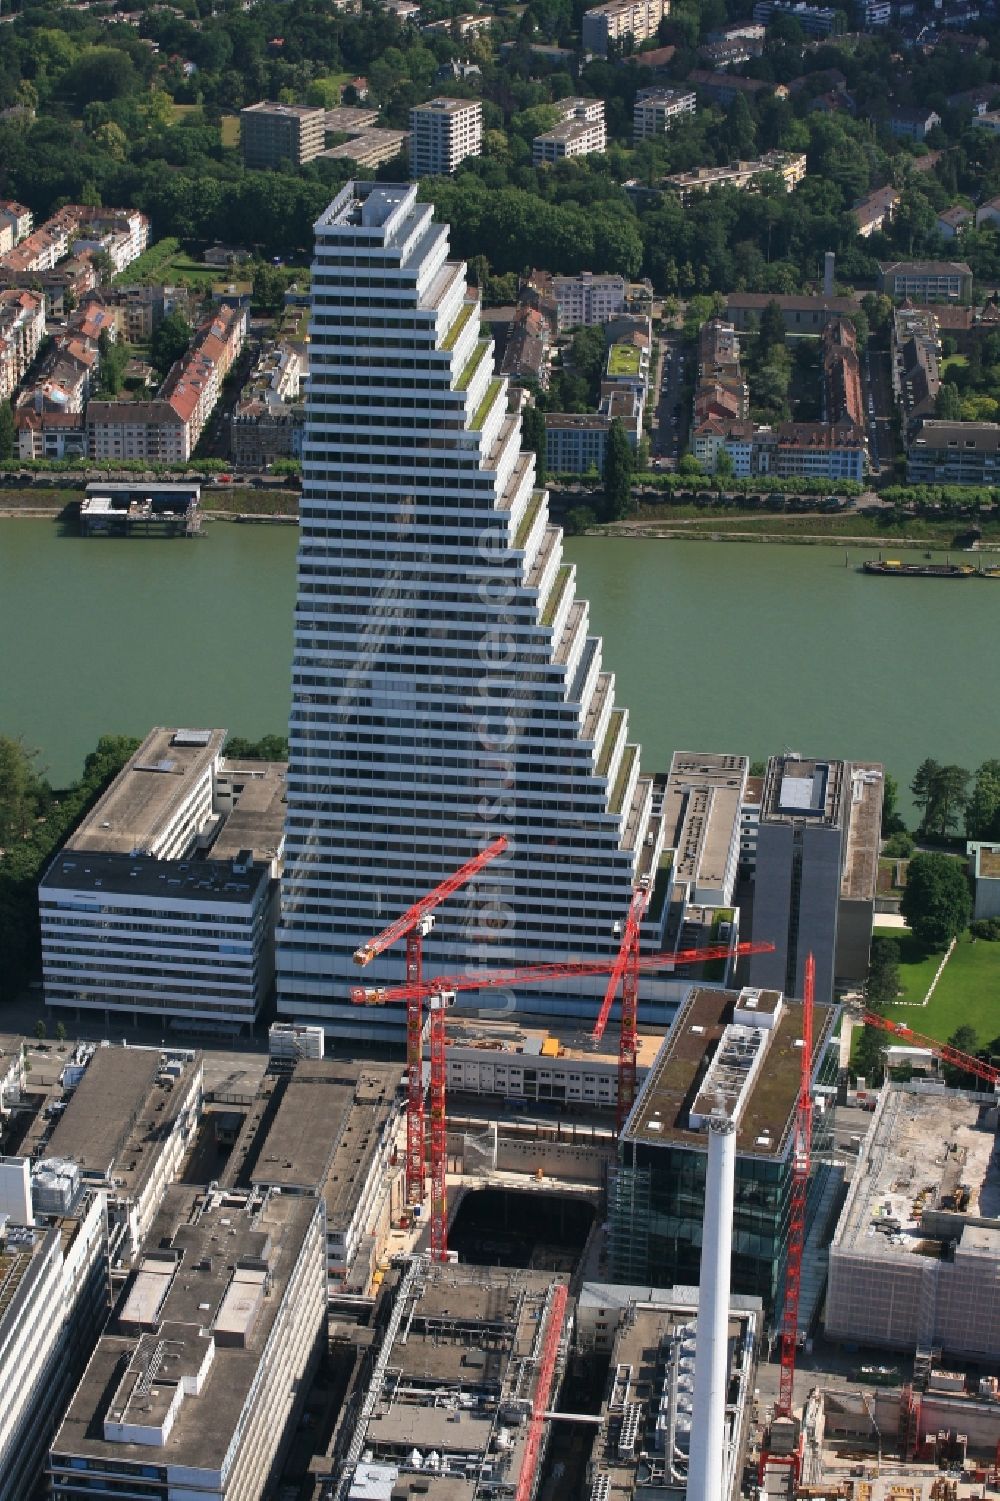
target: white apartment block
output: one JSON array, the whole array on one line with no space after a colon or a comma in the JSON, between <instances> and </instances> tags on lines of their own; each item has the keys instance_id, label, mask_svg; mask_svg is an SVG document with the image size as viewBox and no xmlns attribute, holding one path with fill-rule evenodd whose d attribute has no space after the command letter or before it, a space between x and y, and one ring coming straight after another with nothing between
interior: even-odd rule
<instances>
[{"instance_id":1,"label":"white apartment block","mask_svg":"<svg viewBox=\"0 0 1000 1501\"><path fill-rule=\"evenodd\" d=\"M271 991L284 784L282 765L223 761L224 731L178 731L155 729L48 867L39 886L45 1004L83 1014L121 1012L160 1018L164 1023L235 1031L251 1026Z\"/></svg>"},{"instance_id":2,"label":"white apartment block","mask_svg":"<svg viewBox=\"0 0 1000 1501\"><path fill-rule=\"evenodd\" d=\"M559 108L562 118L553 128L535 137L533 143L533 165L551 163L565 158L602 152L606 150L607 141L603 100L571 99L560 102Z\"/></svg>"},{"instance_id":3,"label":"white apartment block","mask_svg":"<svg viewBox=\"0 0 1000 1501\"><path fill-rule=\"evenodd\" d=\"M630 35L636 45L655 35L660 22L670 14L670 0L609 0L584 12L581 27L581 44L584 52L607 56L610 43L622 43Z\"/></svg>"},{"instance_id":4,"label":"white apartment block","mask_svg":"<svg viewBox=\"0 0 1000 1501\"><path fill-rule=\"evenodd\" d=\"M555 276L552 280L552 288L557 304L559 330L604 323L625 311L628 284L624 277L613 274L603 275L585 271L576 276Z\"/></svg>"},{"instance_id":5,"label":"white apartment block","mask_svg":"<svg viewBox=\"0 0 1000 1501\"><path fill-rule=\"evenodd\" d=\"M633 139L636 144L642 140L661 136L670 130L677 119L696 112L696 94L692 91L678 89L650 87L638 90L633 111Z\"/></svg>"},{"instance_id":6,"label":"white apartment block","mask_svg":"<svg viewBox=\"0 0 1000 1501\"><path fill-rule=\"evenodd\" d=\"M26 290L13 289L0 292L0 400L9 400L25 376L41 345L46 325L44 295Z\"/></svg>"},{"instance_id":7,"label":"white apartment block","mask_svg":"<svg viewBox=\"0 0 1000 1501\"><path fill-rule=\"evenodd\" d=\"M534 455L522 451L520 417L508 411L506 379L494 375L492 340L480 336L479 298L467 288L465 264L449 259L449 235L411 185L348 183L316 224L293 677L285 866L278 950L278 1014L355 1039L402 1026L399 1008L360 1010L349 997L360 976L352 957L358 946L502 831L513 843L507 854L441 907L423 950L427 972L609 952L635 883L659 852L650 778L642 776L625 709L614 708L613 676L602 669L602 642L589 633L589 613L535 480ZM498 1003L591 1015L594 1001L576 984L571 994L504 996ZM374 986L401 978L404 956L392 950L368 965L363 978Z\"/></svg>"},{"instance_id":8,"label":"white apartment block","mask_svg":"<svg viewBox=\"0 0 1000 1501\"><path fill-rule=\"evenodd\" d=\"M13 200L0 200L0 255L4 254L32 232L33 218L30 210Z\"/></svg>"},{"instance_id":9,"label":"white apartment block","mask_svg":"<svg viewBox=\"0 0 1000 1501\"><path fill-rule=\"evenodd\" d=\"M135 209L98 217L97 222L90 227L91 232L72 241L71 254L103 253L108 256L116 273L120 273L143 253L149 244L150 220Z\"/></svg>"},{"instance_id":10,"label":"white apartment block","mask_svg":"<svg viewBox=\"0 0 1000 1501\"><path fill-rule=\"evenodd\" d=\"M98 1337L107 1306L107 1229L103 1196L89 1191L78 1192L71 1208L57 1219L36 1211L27 1158L0 1157L0 1278L0 1389L5 1395L0 1407L0 1501L22 1501L37 1491L50 1438Z\"/></svg>"},{"instance_id":11,"label":"white apartment block","mask_svg":"<svg viewBox=\"0 0 1000 1501\"><path fill-rule=\"evenodd\" d=\"M481 155L483 130L481 102L440 97L413 108L410 115L410 170L412 178L453 173L465 158Z\"/></svg>"}]
</instances>

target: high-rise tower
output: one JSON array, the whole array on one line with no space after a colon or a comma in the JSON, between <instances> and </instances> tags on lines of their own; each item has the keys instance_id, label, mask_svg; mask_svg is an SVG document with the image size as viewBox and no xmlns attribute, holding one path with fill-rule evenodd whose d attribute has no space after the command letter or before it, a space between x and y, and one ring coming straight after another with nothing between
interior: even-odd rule
<instances>
[{"instance_id":1,"label":"high-rise tower","mask_svg":"<svg viewBox=\"0 0 1000 1501\"><path fill-rule=\"evenodd\" d=\"M357 946L501 831L511 838L509 854L441 907L425 948L425 973L613 952L639 867L655 872L660 832L624 710L615 707L613 677L601 668L601 642L588 634L588 605L575 597L574 568L562 562L562 532L549 521L545 493L535 488L534 455L520 450L520 419L507 411L506 380L494 376L491 340L481 335L478 295L467 288L465 264L449 260L448 232L410 185L348 183L316 225L291 717L286 855L278 954L279 1011L353 1037L401 1022L392 1012L360 1012L348 1002L348 986L360 978L351 958ZM550 1013L581 1013L581 986L568 994L522 994L517 1005ZM388 953L365 970L365 982L402 978L402 954ZM484 992L482 1004L502 1009L515 1001Z\"/></svg>"}]
</instances>

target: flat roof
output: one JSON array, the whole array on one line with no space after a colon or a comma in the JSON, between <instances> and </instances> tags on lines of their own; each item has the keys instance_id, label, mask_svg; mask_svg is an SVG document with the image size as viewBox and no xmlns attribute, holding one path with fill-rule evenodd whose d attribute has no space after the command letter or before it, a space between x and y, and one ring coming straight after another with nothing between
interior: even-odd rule
<instances>
[{"instance_id":1,"label":"flat roof","mask_svg":"<svg viewBox=\"0 0 1000 1501\"><path fill-rule=\"evenodd\" d=\"M872 900L876 892L881 833L884 771L880 763L852 762L849 767L850 799L847 838L841 882L841 895L847 899Z\"/></svg>"},{"instance_id":2,"label":"flat roof","mask_svg":"<svg viewBox=\"0 0 1000 1501\"><path fill-rule=\"evenodd\" d=\"M739 755L678 751L673 754L664 796L665 845L675 850L672 879L720 887L725 881L734 840L738 840L740 813L745 793L749 768L749 758Z\"/></svg>"},{"instance_id":3,"label":"flat roof","mask_svg":"<svg viewBox=\"0 0 1000 1501\"><path fill-rule=\"evenodd\" d=\"M621 375L638 376L641 368L641 360L640 351L632 345L624 343L615 343L608 354L607 373L612 376Z\"/></svg>"},{"instance_id":4,"label":"flat roof","mask_svg":"<svg viewBox=\"0 0 1000 1501\"><path fill-rule=\"evenodd\" d=\"M110 1180L111 1176L126 1194L139 1185L154 1167L160 1142L180 1109L195 1069L201 1068L201 1054L196 1054L194 1062L184 1064L179 1077L157 1082L162 1073L162 1056L157 1049L122 1047L98 1047L48 1141L45 1157L69 1159L78 1165L85 1176Z\"/></svg>"},{"instance_id":5,"label":"flat roof","mask_svg":"<svg viewBox=\"0 0 1000 1501\"><path fill-rule=\"evenodd\" d=\"M200 779L207 776L222 751L226 733L223 729L189 731L159 726L151 730L138 749L66 843L65 849L128 853L150 847L173 816L179 802L189 795Z\"/></svg>"},{"instance_id":6,"label":"flat roof","mask_svg":"<svg viewBox=\"0 0 1000 1501\"><path fill-rule=\"evenodd\" d=\"M404 1070L399 1065L303 1059L296 1064L251 1175L253 1185L277 1186L324 1194L329 1231L349 1226L386 1128L398 1108Z\"/></svg>"},{"instance_id":7,"label":"flat roof","mask_svg":"<svg viewBox=\"0 0 1000 1501\"><path fill-rule=\"evenodd\" d=\"M103 1334L51 1448L59 1456L83 1455L142 1464L219 1469L230 1447L318 1203L301 1195L271 1195L252 1217L237 1196L217 1194L210 1200L201 1190L170 1188L150 1234L149 1244L181 1253L182 1273L174 1276L159 1310L160 1328L155 1342L175 1364L178 1375L186 1375L204 1359L209 1344L214 1343L214 1358L205 1370L199 1395L186 1389L164 1443L160 1447L104 1439L104 1423L108 1418L142 1421L141 1372L149 1368L150 1334ZM235 1314L230 1290L236 1265L266 1265L271 1292L259 1302L254 1318L240 1318L238 1329L219 1328L220 1339L211 1331L218 1315L232 1323ZM163 1414L151 1410L149 1420L159 1422Z\"/></svg>"},{"instance_id":8,"label":"flat roof","mask_svg":"<svg viewBox=\"0 0 1000 1501\"><path fill-rule=\"evenodd\" d=\"M726 1026L732 1025L740 991L694 988L684 1002L641 1090L635 1111L625 1133L627 1139L648 1144L708 1150L704 1131L690 1129L689 1117L708 1066L714 1057ZM747 1092L745 1104L738 1121L737 1150L741 1155L783 1158L797 1102L801 1070L802 1002L785 998L778 1022L771 1035L765 1057ZM814 1004L814 1064L821 1056L836 1013L833 1006ZM778 992L761 992L763 997L776 996Z\"/></svg>"},{"instance_id":9,"label":"flat roof","mask_svg":"<svg viewBox=\"0 0 1000 1501\"><path fill-rule=\"evenodd\" d=\"M64 849L54 857L40 884L40 894L68 891L93 895L95 910L100 892L118 896L126 893L172 901L200 900L241 905L251 902L260 885L271 878L268 866L259 862L248 864L236 873L230 863L214 858L191 860L172 860L115 853L95 853Z\"/></svg>"},{"instance_id":10,"label":"flat roof","mask_svg":"<svg viewBox=\"0 0 1000 1501\"><path fill-rule=\"evenodd\" d=\"M890 1085L883 1093L859 1159L832 1244L838 1249L858 1251L869 1257L896 1258L901 1254L940 1256L942 1240L923 1227L920 1217L936 1209L957 1216L947 1238L957 1238L964 1218L990 1220L993 1237L1000 1228L1000 1164L994 1161L995 1134L992 1121L997 1099L991 1094Z\"/></svg>"},{"instance_id":11,"label":"flat roof","mask_svg":"<svg viewBox=\"0 0 1000 1501\"><path fill-rule=\"evenodd\" d=\"M560 1059L602 1065L617 1070L618 1054L618 1028L608 1027L600 1043L594 1046L588 1045L580 1026L554 1023L548 1027L534 1027L514 1022L494 1021L452 1014L446 1017L446 1030L449 1048L496 1055L525 1056L536 1061L541 1057L556 1061ZM637 1039L637 1064L640 1070L651 1067L663 1042L663 1033L642 1032ZM555 1044L557 1052L543 1053L545 1044ZM595 1001L595 1019L598 1006Z\"/></svg>"},{"instance_id":12,"label":"flat roof","mask_svg":"<svg viewBox=\"0 0 1000 1501\"><path fill-rule=\"evenodd\" d=\"M283 850L286 811L287 763L232 759L226 756L221 764L216 780L216 789L231 788L235 798L235 805L227 815L211 845L208 856L211 861L230 861L246 850L251 850L255 860L270 861L279 858Z\"/></svg>"},{"instance_id":13,"label":"flat roof","mask_svg":"<svg viewBox=\"0 0 1000 1501\"><path fill-rule=\"evenodd\" d=\"M769 760L765 777L761 820L773 823L799 823L833 828L841 826L847 765L841 761L776 755Z\"/></svg>"}]
</instances>

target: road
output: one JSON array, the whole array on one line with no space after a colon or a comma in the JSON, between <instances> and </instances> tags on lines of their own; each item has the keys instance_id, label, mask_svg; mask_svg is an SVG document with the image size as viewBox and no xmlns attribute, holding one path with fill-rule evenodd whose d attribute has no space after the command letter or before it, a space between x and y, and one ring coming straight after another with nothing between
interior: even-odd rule
<instances>
[{"instance_id":1,"label":"road","mask_svg":"<svg viewBox=\"0 0 1000 1501\"><path fill-rule=\"evenodd\" d=\"M688 414L684 408L682 397L688 358L683 333L673 330L660 337L661 362L659 391L656 396L656 418L653 437L653 454L667 461L667 467L673 467L683 450L687 437Z\"/></svg>"},{"instance_id":2,"label":"road","mask_svg":"<svg viewBox=\"0 0 1000 1501\"><path fill-rule=\"evenodd\" d=\"M896 449L893 425L894 409L890 357L887 351L872 344L866 350L863 364L869 443L873 472L883 478L892 476L895 460Z\"/></svg>"}]
</instances>

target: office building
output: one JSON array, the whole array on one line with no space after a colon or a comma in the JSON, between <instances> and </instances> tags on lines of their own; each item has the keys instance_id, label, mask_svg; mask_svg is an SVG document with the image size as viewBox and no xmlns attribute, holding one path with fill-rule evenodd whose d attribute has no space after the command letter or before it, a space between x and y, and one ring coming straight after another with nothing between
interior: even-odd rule
<instances>
[{"instance_id":1,"label":"office building","mask_svg":"<svg viewBox=\"0 0 1000 1501\"><path fill-rule=\"evenodd\" d=\"M284 1194L303 1194L323 1198L325 1207L327 1277L331 1295L345 1293L365 1298L370 1294L378 1264L385 1254L392 1218L403 1206L403 1175L392 1170L402 1107L402 1071L398 1066L350 1063L302 1058L295 1065L249 1178L254 1187L279 1189Z\"/></svg>"},{"instance_id":2,"label":"office building","mask_svg":"<svg viewBox=\"0 0 1000 1501\"><path fill-rule=\"evenodd\" d=\"M540 1473L550 1432L545 1423L539 1448L530 1454L530 1423L524 1421L541 1389L544 1411L557 1406L571 1324L555 1297L562 1280L549 1273L462 1264L431 1265L420 1256L396 1261L386 1277L370 1358L358 1364L333 1441L333 1493L357 1501L426 1495L429 1501L469 1501L478 1490L499 1495L536 1494L529 1477ZM556 1345L547 1396L542 1388L543 1352L550 1338ZM519 1490L524 1465L530 1464L527 1489Z\"/></svg>"},{"instance_id":3,"label":"office building","mask_svg":"<svg viewBox=\"0 0 1000 1501\"><path fill-rule=\"evenodd\" d=\"M973 892L973 920L1000 918L1000 844L996 841L969 841L966 845L966 851L969 856L969 874Z\"/></svg>"},{"instance_id":4,"label":"office building","mask_svg":"<svg viewBox=\"0 0 1000 1501\"><path fill-rule=\"evenodd\" d=\"M229 760L222 755L225 731L155 728L48 866L39 887L45 1004L84 1013L121 1011L160 1018L167 1025L234 1031L252 1024L272 989L274 932L283 837L285 767L279 763Z\"/></svg>"},{"instance_id":5,"label":"office building","mask_svg":"<svg viewBox=\"0 0 1000 1501\"><path fill-rule=\"evenodd\" d=\"M183 1501L195 1494L207 1501L241 1501L271 1493L318 1359L325 1330L326 1299L322 1202L299 1196L206 1192L177 1188L167 1198L111 1330L102 1336L52 1445L48 1467L53 1501L91 1501L96 1493L117 1495L122 1484L138 1485L148 1501Z\"/></svg>"},{"instance_id":6,"label":"office building","mask_svg":"<svg viewBox=\"0 0 1000 1501\"><path fill-rule=\"evenodd\" d=\"M465 158L482 154L482 106L480 102L440 96L414 108L410 112L410 170L412 178L453 173Z\"/></svg>"},{"instance_id":7,"label":"office building","mask_svg":"<svg viewBox=\"0 0 1000 1501\"><path fill-rule=\"evenodd\" d=\"M587 1469L587 1495L623 1501L659 1492L666 1501L681 1501L686 1492L692 1425L706 1416L693 1413L693 1368L699 1337L699 1295L697 1287L658 1288L584 1282L576 1306L577 1347L610 1352L607 1382ZM723 1435L722 1487L717 1501L738 1501L749 1437L763 1308L760 1299L735 1295L729 1301L726 1356L727 1374Z\"/></svg>"},{"instance_id":8,"label":"office building","mask_svg":"<svg viewBox=\"0 0 1000 1501\"><path fill-rule=\"evenodd\" d=\"M348 998L359 977L352 954L388 921L465 862L482 841L505 831L514 847L438 909L436 926L424 943L425 966L436 971L609 952L635 882L655 866L659 852L650 778L641 776L625 710L614 708L612 677L601 669L601 642L588 634L588 605L576 598L573 567L562 563L562 533L549 523L544 493L535 490L533 456L520 450L520 419L507 411L506 380L493 374L491 341L479 336L479 300L467 291L464 265L448 260L448 231L418 199L415 185L348 184L318 222L300 538L286 851L278 955L278 1009L283 1018L317 1023L355 1038L403 1024L399 1009L359 1011ZM592 1007L586 996L523 993L515 1004L582 1015ZM364 971L370 985L402 978L404 956L394 949ZM357 278L373 264L386 287L359 301ZM469 1004L512 1009L515 999L471 992ZM350 322L338 323L343 302L351 305Z\"/></svg>"},{"instance_id":9,"label":"office building","mask_svg":"<svg viewBox=\"0 0 1000 1501\"><path fill-rule=\"evenodd\" d=\"M392 160L407 149L410 138L409 132L382 128L370 128L353 134L349 140L323 151L320 155L322 160L351 161L356 167L368 169Z\"/></svg>"},{"instance_id":10,"label":"office building","mask_svg":"<svg viewBox=\"0 0 1000 1501\"><path fill-rule=\"evenodd\" d=\"M793 1125L801 1073L802 1004L773 991L748 988L738 991L696 987L690 991L641 1089L619 1141L619 1158L609 1190L610 1264L615 1281L649 1284L658 1279L694 1286L699 1279L708 1141L704 1123L722 1097L729 1107L731 1094L739 1105L731 1266L733 1292L760 1297L772 1312L778 1295L789 1225ZM815 1006L813 1076L818 1081L834 1019L833 1007ZM826 1182L819 1174L811 1190L814 1223L825 1226Z\"/></svg>"},{"instance_id":11,"label":"office building","mask_svg":"<svg viewBox=\"0 0 1000 1501\"><path fill-rule=\"evenodd\" d=\"M927 1378L933 1350L950 1360L971 1360L994 1366L1000 1344L1000 1306L994 1294L1000 1273L1000 1198L995 1151L997 1112L995 1096L926 1086L892 1085L882 1091L830 1248L825 1330L829 1338L891 1348L916 1356L915 1376Z\"/></svg>"},{"instance_id":12,"label":"office building","mask_svg":"<svg viewBox=\"0 0 1000 1501\"><path fill-rule=\"evenodd\" d=\"M598 5L584 11L581 24L581 44L584 52L607 57L611 43L623 44L628 37L635 47L656 34L659 24L670 14L670 0L608 0L608 3Z\"/></svg>"},{"instance_id":13,"label":"office building","mask_svg":"<svg viewBox=\"0 0 1000 1501\"><path fill-rule=\"evenodd\" d=\"M740 840L740 813L746 789L749 767L748 758L736 754L674 752L664 791L663 807L665 847L675 850L669 874L674 891L673 900L682 904L724 909L732 904L739 862Z\"/></svg>"},{"instance_id":14,"label":"office building","mask_svg":"<svg viewBox=\"0 0 1000 1501\"><path fill-rule=\"evenodd\" d=\"M109 1249L114 1265L128 1264L147 1235L168 1188L175 1179L197 1133L203 1105L203 1068L201 1054L165 1055L154 1048L102 1047L88 1049L88 1061L61 1105L56 1124L44 1147L46 1160L56 1168L79 1174L85 1187L102 1190L107 1200Z\"/></svg>"},{"instance_id":15,"label":"office building","mask_svg":"<svg viewBox=\"0 0 1000 1501\"><path fill-rule=\"evenodd\" d=\"M661 136L670 130L675 122L687 114L694 114L696 110L696 94L691 90L657 87L641 88L637 93L633 111L633 140L636 145L642 140Z\"/></svg>"},{"instance_id":16,"label":"office building","mask_svg":"<svg viewBox=\"0 0 1000 1501\"><path fill-rule=\"evenodd\" d=\"M240 142L244 165L251 170L267 170L289 165L300 167L323 152L325 142L326 112L323 108L263 101L240 110Z\"/></svg>"},{"instance_id":17,"label":"office building","mask_svg":"<svg viewBox=\"0 0 1000 1501\"><path fill-rule=\"evenodd\" d=\"M51 1435L95 1345L108 1308L107 1232L103 1197L77 1183L65 1203L49 1208L44 1189L34 1192L27 1158L0 1156L0 1390L0 1501L24 1501L39 1489Z\"/></svg>"},{"instance_id":18,"label":"office building","mask_svg":"<svg viewBox=\"0 0 1000 1501\"><path fill-rule=\"evenodd\" d=\"M907 447L907 481L913 484L994 486L1000 477L1000 423L949 421L926 418L918 423Z\"/></svg>"},{"instance_id":19,"label":"office building","mask_svg":"<svg viewBox=\"0 0 1000 1501\"><path fill-rule=\"evenodd\" d=\"M784 754L770 759L765 778L757 840L753 922L754 938L775 944L774 951L750 957L750 977L753 985L784 989L791 994L803 994L806 956L815 956L815 996L826 1003L832 1000L835 986L863 983L867 976L877 879L883 785L882 767L874 763L811 760Z\"/></svg>"},{"instance_id":20,"label":"office building","mask_svg":"<svg viewBox=\"0 0 1000 1501\"><path fill-rule=\"evenodd\" d=\"M969 302L972 294L973 272L967 263L946 261L881 263L879 269L879 287L890 297L901 301L908 300L921 304L929 302Z\"/></svg>"}]
</instances>

